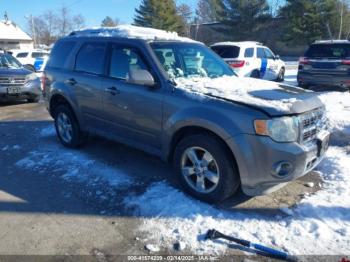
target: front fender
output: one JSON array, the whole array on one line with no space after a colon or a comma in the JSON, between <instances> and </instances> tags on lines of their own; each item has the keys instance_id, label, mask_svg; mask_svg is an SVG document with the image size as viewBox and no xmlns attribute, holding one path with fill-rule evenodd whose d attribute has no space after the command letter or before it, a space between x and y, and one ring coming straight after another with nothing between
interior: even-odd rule
<instances>
[{"instance_id":1,"label":"front fender","mask_svg":"<svg viewBox=\"0 0 350 262\"><path fill-rule=\"evenodd\" d=\"M192 108L188 108L180 111L168 118L163 127L164 133L162 144L163 144L164 155L168 156L170 152L172 139L177 132L186 127L197 127L205 129L214 133L224 140L236 135L242 133L242 131L235 121L224 114L212 109L203 110L203 108L196 107Z\"/></svg>"}]
</instances>

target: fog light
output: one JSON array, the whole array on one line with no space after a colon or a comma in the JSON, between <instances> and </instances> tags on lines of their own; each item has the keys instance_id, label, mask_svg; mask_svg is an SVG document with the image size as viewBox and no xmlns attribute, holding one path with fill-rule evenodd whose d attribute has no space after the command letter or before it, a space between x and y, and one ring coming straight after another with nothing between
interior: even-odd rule
<instances>
[{"instance_id":1,"label":"fog light","mask_svg":"<svg viewBox=\"0 0 350 262\"><path fill-rule=\"evenodd\" d=\"M272 174L274 175L282 178L287 176L291 174L293 170L293 166L290 162L284 161L282 161L275 164L274 165L272 169Z\"/></svg>"}]
</instances>

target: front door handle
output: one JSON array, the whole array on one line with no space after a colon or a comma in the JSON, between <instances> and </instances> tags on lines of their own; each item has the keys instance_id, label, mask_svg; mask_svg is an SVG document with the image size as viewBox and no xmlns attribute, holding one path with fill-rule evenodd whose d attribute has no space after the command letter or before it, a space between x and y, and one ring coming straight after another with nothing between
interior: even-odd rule
<instances>
[{"instance_id":1,"label":"front door handle","mask_svg":"<svg viewBox=\"0 0 350 262\"><path fill-rule=\"evenodd\" d=\"M112 95L120 94L120 90L115 87L110 87L108 88L107 88L104 90Z\"/></svg>"},{"instance_id":2,"label":"front door handle","mask_svg":"<svg viewBox=\"0 0 350 262\"><path fill-rule=\"evenodd\" d=\"M76 85L77 83L77 81L73 78L66 80L66 83L72 86Z\"/></svg>"}]
</instances>

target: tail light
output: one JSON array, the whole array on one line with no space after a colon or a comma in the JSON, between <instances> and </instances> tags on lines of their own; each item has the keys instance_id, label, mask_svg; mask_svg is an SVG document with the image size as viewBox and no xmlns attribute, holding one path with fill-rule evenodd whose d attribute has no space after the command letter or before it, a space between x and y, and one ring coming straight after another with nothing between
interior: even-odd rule
<instances>
[{"instance_id":1,"label":"tail light","mask_svg":"<svg viewBox=\"0 0 350 262\"><path fill-rule=\"evenodd\" d=\"M350 65L350 59L344 59L346 60L342 60L342 64L345 65Z\"/></svg>"},{"instance_id":2,"label":"tail light","mask_svg":"<svg viewBox=\"0 0 350 262\"><path fill-rule=\"evenodd\" d=\"M229 61L228 63L231 67L235 68L239 68L244 66L245 65L245 61L243 60L237 60L233 61Z\"/></svg>"},{"instance_id":3,"label":"tail light","mask_svg":"<svg viewBox=\"0 0 350 262\"><path fill-rule=\"evenodd\" d=\"M299 60L299 64L301 64L305 65L310 64L309 58L308 60L306 57L301 57Z\"/></svg>"}]
</instances>

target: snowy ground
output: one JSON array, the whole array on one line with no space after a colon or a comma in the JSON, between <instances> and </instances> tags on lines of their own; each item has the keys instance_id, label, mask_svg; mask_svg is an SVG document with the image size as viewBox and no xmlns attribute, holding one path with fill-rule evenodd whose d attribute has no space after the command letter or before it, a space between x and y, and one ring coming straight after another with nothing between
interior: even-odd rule
<instances>
[{"instance_id":1,"label":"snowy ground","mask_svg":"<svg viewBox=\"0 0 350 262\"><path fill-rule=\"evenodd\" d=\"M103 162L92 158L83 151L75 152L67 150L54 144L42 145L32 150L24 157L16 162L17 167L24 170L33 170L44 175L57 174L64 180L73 183L83 184L97 197L103 201L109 201L109 205L113 205L113 200L120 199L120 204L127 214L132 214L140 219L139 225L136 229L139 233L141 242L145 245L154 244L150 248L155 250L159 248L162 254L172 249L174 243L179 242L186 253L205 254L226 254L230 248L223 242L204 241L203 237L208 229L215 228L227 234L281 249L289 252L294 255L304 255L315 254L320 255L343 254L350 255L350 137L350 93L320 93L320 98L325 102L330 120L330 125L335 134L332 138L331 146L324 160L317 169L323 178L323 182L321 190L304 198L300 203L293 207L281 210L280 214L264 214L259 212L234 211L219 208L202 203L191 198L172 186L165 180L148 181L146 190L137 190L137 185L142 182L133 176L133 170L136 166L127 169L109 165L107 161ZM41 140L49 139L54 137L53 127L47 126L37 133ZM289 69L286 73L286 83L295 84L296 80L296 69ZM0 151L18 150L18 148L4 146ZM120 166L125 165L122 160Z\"/></svg>"}]
</instances>

